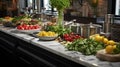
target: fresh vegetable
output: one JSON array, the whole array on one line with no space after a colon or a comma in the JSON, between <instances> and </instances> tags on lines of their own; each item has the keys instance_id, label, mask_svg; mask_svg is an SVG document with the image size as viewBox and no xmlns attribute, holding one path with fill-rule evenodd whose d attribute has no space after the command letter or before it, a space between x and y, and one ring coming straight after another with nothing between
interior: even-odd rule
<instances>
[{"instance_id":1,"label":"fresh vegetable","mask_svg":"<svg viewBox=\"0 0 120 67\"><path fill-rule=\"evenodd\" d=\"M13 20L12 19L12 23L16 24L14 25L27 24L32 25L39 24L40 20L38 19L34 19L27 15L24 15L20 16L15 16Z\"/></svg>"},{"instance_id":2,"label":"fresh vegetable","mask_svg":"<svg viewBox=\"0 0 120 67\"><path fill-rule=\"evenodd\" d=\"M116 46L114 47L113 54L120 54L120 42L116 43Z\"/></svg>"},{"instance_id":3,"label":"fresh vegetable","mask_svg":"<svg viewBox=\"0 0 120 67\"><path fill-rule=\"evenodd\" d=\"M68 28L64 28L57 25L48 26L50 25L46 26L46 29L44 30L48 31L52 31L56 33L58 33L59 36L60 34L60 36L66 33L70 33L72 31Z\"/></svg>"},{"instance_id":4,"label":"fresh vegetable","mask_svg":"<svg viewBox=\"0 0 120 67\"><path fill-rule=\"evenodd\" d=\"M13 19L13 17L12 17L7 16L3 18L2 21L5 22L11 22Z\"/></svg>"},{"instance_id":5,"label":"fresh vegetable","mask_svg":"<svg viewBox=\"0 0 120 67\"><path fill-rule=\"evenodd\" d=\"M105 47L105 50L107 54L115 54L120 53L120 43L117 43L113 40L108 40L110 39L103 37L105 36L100 36L99 34L95 34L95 35L90 36L90 38L95 40L96 41L104 43Z\"/></svg>"},{"instance_id":6,"label":"fresh vegetable","mask_svg":"<svg viewBox=\"0 0 120 67\"><path fill-rule=\"evenodd\" d=\"M81 38L81 36L72 32L71 33L67 33L63 35L63 39L66 41L68 41L72 42L77 39Z\"/></svg>"},{"instance_id":7,"label":"fresh vegetable","mask_svg":"<svg viewBox=\"0 0 120 67\"><path fill-rule=\"evenodd\" d=\"M20 30L32 30L40 28L40 26L36 24L37 25L29 25L24 24L17 26L17 29Z\"/></svg>"},{"instance_id":8,"label":"fresh vegetable","mask_svg":"<svg viewBox=\"0 0 120 67\"><path fill-rule=\"evenodd\" d=\"M105 48L105 47L104 43L96 41L92 39L85 39L81 38L76 40L70 44L69 44L65 47L69 50L79 51L80 52L84 54L85 55L95 55L97 51Z\"/></svg>"},{"instance_id":9,"label":"fresh vegetable","mask_svg":"<svg viewBox=\"0 0 120 67\"><path fill-rule=\"evenodd\" d=\"M11 21L14 23L16 23L22 19L26 17L24 16L15 16L13 20Z\"/></svg>"},{"instance_id":10,"label":"fresh vegetable","mask_svg":"<svg viewBox=\"0 0 120 67\"><path fill-rule=\"evenodd\" d=\"M64 9L70 6L70 0L50 0L50 4L52 7L57 9L58 13L58 24L61 25L62 25L63 19L63 13Z\"/></svg>"}]
</instances>

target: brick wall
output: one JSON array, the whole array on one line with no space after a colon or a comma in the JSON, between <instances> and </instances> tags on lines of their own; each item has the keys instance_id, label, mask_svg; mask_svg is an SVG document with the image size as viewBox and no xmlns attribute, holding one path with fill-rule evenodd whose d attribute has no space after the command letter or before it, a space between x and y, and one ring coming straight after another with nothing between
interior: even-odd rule
<instances>
[{"instance_id":1,"label":"brick wall","mask_svg":"<svg viewBox=\"0 0 120 67\"><path fill-rule=\"evenodd\" d=\"M98 7L97 7L97 15L98 17L104 17L105 14L107 14L107 2L108 0L99 0ZM76 2L77 0L74 0L72 6L70 7L70 9L73 9L75 13L75 12L78 13L79 12L80 14L79 15L82 16L82 9L83 9L82 6L78 2ZM93 16L93 8L89 4L87 4L89 10L88 15L89 14L88 16ZM87 2L86 0L83 0L83 3ZM78 14L77 14L78 15Z\"/></svg>"},{"instance_id":2,"label":"brick wall","mask_svg":"<svg viewBox=\"0 0 120 67\"><path fill-rule=\"evenodd\" d=\"M98 8L98 16L105 16L103 15L107 14L107 0L99 0L99 4L97 10Z\"/></svg>"}]
</instances>

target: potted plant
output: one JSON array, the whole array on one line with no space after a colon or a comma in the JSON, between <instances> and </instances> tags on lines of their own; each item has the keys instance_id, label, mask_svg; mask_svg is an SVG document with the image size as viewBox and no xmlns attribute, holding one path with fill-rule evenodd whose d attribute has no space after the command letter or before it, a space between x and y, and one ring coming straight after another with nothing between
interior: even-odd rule
<instances>
[{"instance_id":1,"label":"potted plant","mask_svg":"<svg viewBox=\"0 0 120 67\"><path fill-rule=\"evenodd\" d=\"M58 13L58 22L57 20L58 24L59 25L61 26L64 18L63 19L64 16L63 15L64 9L70 6L70 0L50 0L50 4L52 7L57 9Z\"/></svg>"},{"instance_id":2,"label":"potted plant","mask_svg":"<svg viewBox=\"0 0 120 67\"><path fill-rule=\"evenodd\" d=\"M47 31L52 31L58 33L59 36L61 36L65 33L71 32L71 30L70 29L64 28L63 23L64 16L63 15L64 9L70 6L70 0L50 0L50 5L54 8L56 8L58 12L58 16L57 23L56 25L49 25L51 26L47 25L45 29Z\"/></svg>"}]
</instances>

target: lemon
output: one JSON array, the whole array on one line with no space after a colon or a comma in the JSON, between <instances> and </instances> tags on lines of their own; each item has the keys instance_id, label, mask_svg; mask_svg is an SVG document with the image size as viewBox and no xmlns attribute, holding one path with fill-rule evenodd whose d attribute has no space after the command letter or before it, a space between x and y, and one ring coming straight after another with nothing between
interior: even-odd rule
<instances>
[{"instance_id":1,"label":"lemon","mask_svg":"<svg viewBox=\"0 0 120 67\"><path fill-rule=\"evenodd\" d=\"M102 42L103 36L97 35L96 35L95 38L95 40L100 42L101 40Z\"/></svg>"},{"instance_id":2,"label":"lemon","mask_svg":"<svg viewBox=\"0 0 120 67\"><path fill-rule=\"evenodd\" d=\"M110 39L107 43L107 45L115 45L115 41L111 40Z\"/></svg>"},{"instance_id":3,"label":"lemon","mask_svg":"<svg viewBox=\"0 0 120 67\"><path fill-rule=\"evenodd\" d=\"M109 39L105 38L103 39L103 43L107 45L108 40Z\"/></svg>"},{"instance_id":4,"label":"lemon","mask_svg":"<svg viewBox=\"0 0 120 67\"><path fill-rule=\"evenodd\" d=\"M48 36L53 37L51 36L56 36L56 33L51 31L46 32L48 31L42 31L38 33L37 36L44 36L42 37L46 36L44 37Z\"/></svg>"},{"instance_id":5,"label":"lemon","mask_svg":"<svg viewBox=\"0 0 120 67\"><path fill-rule=\"evenodd\" d=\"M41 36L42 36L42 33L39 33L36 35Z\"/></svg>"},{"instance_id":6,"label":"lemon","mask_svg":"<svg viewBox=\"0 0 120 67\"><path fill-rule=\"evenodd\" d=\"M108 45L108 47L107 45L105 49L106 53L111 54L112 53L114 48L113 47L112 45Z\"/></svg>"},{"instance_id":7,"label":"lemon","mask_svg":"<svg viewBox=\"0 0 120 67\"><path fill-rule=\"evenodd\" d=\"M49 36L54 36L53 33L50 33Z\"/></svg>"},{"instance_id":8,"label":"lemon","mask_svg":"<svg viewBox=\"0 0 120 67\"><path fill-rule=\"evenodd\" d=\"M100 41L103 42L104 38L104 36L100 36Z\"/></svg>"},{"instance_id":9,"label":"lemon","mask_svg":"<svg viewBox=\"0 0 120 67\"><path fill-rule=\"evenodd\" d=\"M116 49L116 45L113 45L113 49Z\"/></svg>"},{"instance_id":10,"label":"lemon","mask_svg":"<svg viewBox=\"0 0 120 67\"><path fill-rule=\"evenodd\" d=\"M51 36L55 36L55 32L48 31L48 35Z\"/></svg>"},{"instance_id":11,"label":"lemon","mask_svg":"<svg viewBox=\"0 0 120 67\"><path fill-rule=\"evenodd\" d=\"M42 36L42 33L40 32L36 35L38 36Z\"/></svg>"},{"instance_id":12,"label":"lemon","mask_svg":"<svg viewBox=\"0 0 120 67\"><path fill-rule=\"evenodd\" d=\"M44 36L49 36L47 32L45 32L41 35Z\"/></svg>"}]
</instances>

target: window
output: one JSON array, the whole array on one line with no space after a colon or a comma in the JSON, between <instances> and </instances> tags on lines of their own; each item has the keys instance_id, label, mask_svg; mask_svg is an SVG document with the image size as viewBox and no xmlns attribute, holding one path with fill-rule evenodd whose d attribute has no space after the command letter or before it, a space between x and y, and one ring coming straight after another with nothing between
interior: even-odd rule
<instances>
[{"instance_id":1,"label":"window","mask_svg":"<svg viewBox=\"0 0 120 67\"><path fill-rule=\"evenodd\" d=\"M49 5L49 0L43 0L44 8L45 6L46 10L52 10L52 8L50 4ZM56 9L55 7L53 11L56 11Z\"/></svg>"},{"instance_id":2,"label":"window","mask_svg":"<svg viewBox=\"0 0 120 67\"><path fill-rule=\"evenodd\" d=\"M115 15L120 15L120 0L116 0L115 11Z\"/></svg>"},{"instance_id":3,"label":"window","mask_svg":"<svg viewBox=\"0 0 120 67\"><path fill-rule=\"evenodd\" d=\"M44 6L46 9L47 10L51 10L51 7L49 3L49 0L44 0Z\"/></svg>"}]
</instances>

